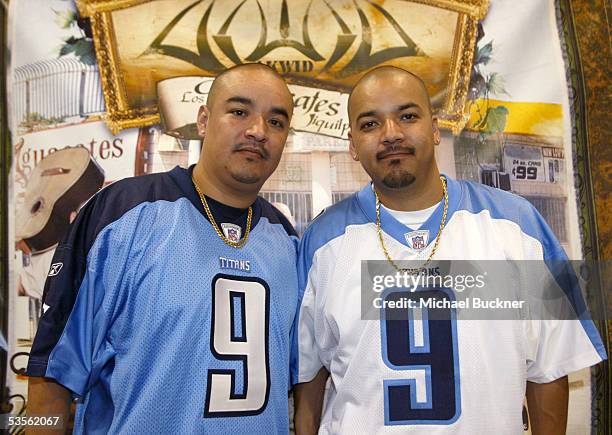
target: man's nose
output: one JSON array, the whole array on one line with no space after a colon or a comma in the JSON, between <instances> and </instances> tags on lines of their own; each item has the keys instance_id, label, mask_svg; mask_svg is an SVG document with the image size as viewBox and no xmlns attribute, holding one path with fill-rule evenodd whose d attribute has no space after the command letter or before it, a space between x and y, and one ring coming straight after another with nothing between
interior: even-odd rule
<instances>
[{"instance_id":1,"label":"man's nose","mask_svg":"<svg viewBox=\"0 0 612 435\"><path fill-rule=\"evenodd\" d=\"M383 135L382 140L383 144L389 146L394 145L400 142L404 139L404 134L401 128L398 124L394 119L386 119L383 125Z\"/></svg>"},{"instance_id":2,"label":"man's nose","mask_svg":"<svg viewBox=\"0 0 612 435\"><path fill-rule=\"evenodd\" d=\"M267 126L266 121L263 116L259 115L253 117L251 124L246 131L246 136L258 142L265 142L267 135Z\"/></svg>"}]
</instances>

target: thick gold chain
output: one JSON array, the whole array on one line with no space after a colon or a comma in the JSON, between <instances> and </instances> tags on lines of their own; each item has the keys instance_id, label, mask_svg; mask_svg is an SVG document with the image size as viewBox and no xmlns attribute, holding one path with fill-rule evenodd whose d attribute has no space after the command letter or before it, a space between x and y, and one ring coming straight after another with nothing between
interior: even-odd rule
<instances>
[{"instance_id":1,"label":"thick gold chain","mask_svg":"<svg viewBox=\"0 0 612 435\"><path fill-rule=\"evenodd\" d=\"M228 239L218 226L214 218L207 202L205 196L201 191L196 182L192 176L192 181L196 190L198 193L207 216L217 234L222 240L226 244L234 248L241 248L246 244L248 237L250 233L252 218L252 208L253 207L249 206L248 211L246 227L245 233L242 239L238 242L234 242Z\"/></svg>"},{"instance_id":2,"label":"thick gold chain","mask_svg":"<svg viewBox=\"0 0 612 435\"><path fill-rule=\"evenodd\" d=\"M441 175L440 180L442 181L444 204L443 214L438 232L431 252L429 256L423 264L417 268L400 268L391 257L385 245L380 220L380 208L381 204L376 190L374 189L376 200L376 224L378 236L384 253L387 260L396 270L403 273L416 274L420 272L431 262L436 251L437 250L440 238L445 225L448 207L448 195L446 181Z\"/></svg>"}]
</instances>

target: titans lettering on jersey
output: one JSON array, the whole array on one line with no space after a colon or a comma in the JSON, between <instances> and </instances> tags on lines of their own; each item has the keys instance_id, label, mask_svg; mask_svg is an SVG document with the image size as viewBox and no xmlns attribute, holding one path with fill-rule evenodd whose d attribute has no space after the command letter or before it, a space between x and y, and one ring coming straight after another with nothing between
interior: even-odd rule
<instances>
[{"instance_id":1,"label":"titans lettering on jersey","mask_svg":"<svg viewBox=\"0 0 612 435\"><path fill-rule=\"evenodd\" d=\"M429 322L426 308L418 316L408 307L405 319L387 319L381 312L381 320L361 320L361 260L385 260L376 231L375 198L371 186L366 186L362 191L329 208L312 223L300 242L298 257L298 277L300 289L300 304L294 343L294 377L299 382L308 382L323 366L330 372L331 386L327 391L320 433L482 433L511 434L522 433L522 409L526 381L545 383L598 362L606 357L601 339L588 316L576 321L457 320L455 310L450 310ZM459 260L557 260L565 258L563 251L543 219L527 201L514 195L474 183L447 179L449 199L447 222L434 259ZM413 230L397 221L385 209L381 210L381 224L390 257L399 260L424 260L430 255L443 212L442 203L420 229L431 234L423 250L410 249L405 235ZM566 288L575 304L584 304L578 288ZM435 290L420 297L448 298L453 295Z\"/></svg>"},{"instance_id":2,"label":"titans lettering on jersey","mask_svg":"<svg viewBox=\"0 0 612 435\"><path fill-rule=\"evenodd\" d=\"M76 433L288 433L287 394L292 327L297 303L296 234L283 215L259 197L253 207L253 227L247 244L239 250L229 247L220 239L206 219L188 170L177 168L170 172L120 181L104 189L89 202L80 213L65 240L58 247L52 264L64 264L47 282L44 293L45 311L29 357L28 375L53 378L80 397L75 424Z\"/></svg>"}]
</instances>

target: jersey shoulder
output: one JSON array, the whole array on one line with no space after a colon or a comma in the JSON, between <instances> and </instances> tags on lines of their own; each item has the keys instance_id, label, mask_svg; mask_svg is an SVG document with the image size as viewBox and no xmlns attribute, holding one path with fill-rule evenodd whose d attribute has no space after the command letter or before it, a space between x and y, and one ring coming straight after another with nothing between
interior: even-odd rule
<instances>
[{"instance_id":1,"label":"jersey shoulder","mask_svg":"<svg viewBox=\"0 0 612 435\"><path fill-rule=\"evenodd\" d=\"M521 214L533 207L528 200L518 195L492 187L481 184L476 182L464 180L457 180L461 189L461 198L458 209L462 209L467 210L473 213L478 213L484 210L488 210L492 218L497 219L506 219L518 221Z\"/></svg>"},{"instance_id":2,"label":"jersey shoulder","mask_svg":"<svg viewBox=\"0 0 612 435\"><path fill-rule=\"evenodd\" d=\"M461 197L456 211L464 210L474 214L478 214L484 211L488 212L490 219L510 221L517 225L522 233L539 241L544 250L545 256L550 257L564 256L563 252L556 237L544 219L535 207L526 199L516 194L471 181L463 180L458 180L461 191Z\"/></svg>"},{"instance_id":3,"label":"jersey shoulder","mask_svg":"<svg viewBox=\"0 0 612 435\"><path fill-rule=\"evenodd\" d=\"M324 209L311 223L306 230L300 244L300 251L310 257L321 247L333 240L344 235L348 227L355 225L361 225L370 223L360 204L358 198L358 193L354 193L348 197ZM369 185L364 188L370 188Z\"/></svg>"},{"instance_id":4,"label":"jersey shoulder","mask_svg":"<svg viewBox=\"0 0 612 435\"><path fill-rule=\"evenodd\" d=\"M295 229L286 216L269 202L262 197L258 196L256 202L260 208L261 212L261 217L267 219L270 224L274 224L281 225L287 234L288 236L299 237Z\"/></svg>"},{"instance_id":5,"label":"jersey shoulder","mask_svg":"<svg viewBox=\"0 0 612 435\"><path fill-rule=\"evenodd\" d=\"M188 172L180 167L169 172L132 177L119 180L107 186L94 195L80 210L68 233L60 243L60 246L76 247L78 244L82 253L86 254L100 233L111 224L118 221L131 210L144 203L152 203L159 200L174 201L186 195L180 179L183 175L180 171Z\"/></svg>"},{"instance_id":6,"label":"jersey shoulder","mask_svg":"<svg viewBox=\"0 0 612 435\"><path fill-rule=\"evenodd\" d=\"M153 202L159 200L173 201L181 197L185 196L185 190L181 184L183 176L180 172L185 170L181 168L177 168L169 172L157 173L125 178L117 181L102 189L94 198L99 201L103 201L112 205L112 208L116 210L115 214L121 214L139 204L146 202Z\"/></svg>"}]
</instances>

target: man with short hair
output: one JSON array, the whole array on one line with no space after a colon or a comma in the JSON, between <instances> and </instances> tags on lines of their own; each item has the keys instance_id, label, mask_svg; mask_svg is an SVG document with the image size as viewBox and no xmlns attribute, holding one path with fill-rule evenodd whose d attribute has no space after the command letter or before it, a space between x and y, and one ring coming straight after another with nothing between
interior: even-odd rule
<instances>
[{"instance_id":1,"label":"man with short hair","mask_svg":"<svg viewBox=\"0 0 612 435\"><path fill-rule=\"evenodd\" d=\"M440 142L440 133L423 80L405 70L388 66L369 71L355 86L349 98L350 152L372 178L372 183L356 194L328 208L309 226L300 243L298 258L300 305L296 330L296 428L298 435L312 433L333 434L414 433L515 434L523 432L521 411L526 391L534 434L560 434L565 432L568 393L567 374L598 363L607 357L601 340L591 320L546 321L458 320L453 310L440 311L446 315L432 320L430 309L401 308L402 318L389 320L383 307L380 320L361 319L361 262L376 259L401 275L427 273L427 266L437 260L537 260L566 259L564 252L543 219L529 202L515 195L475 183L455 180L439 173L433 148ZM436 289L418 294L422 287L412 297L414 301L453 290ZM406 259L416 263L413 269L403 269ZM574 300L582 302L581 295L573 293ZM324 391L326 404L321 419Z\"/></svg>"},{"instance_id":2,"label":"man with short hair","mask_svg":"<svg viewBox=\"0 0 612 435\"><path fill-rule=\"evenodd\" d=\"M200 108L196 125L203 140L200 159L194 167L118 181L97 194L82 210L54 256L54 273L47 280L44 297L44 309L27 368L30 375L28 413L67 416L71 394L78 397L75 433L288 433L288 403L290 336L297 300L296 233L283 215L257 194L278 165L287 138L293 110L292 97L283 79L266 65L248 64L229 69L215 78L206 105Z\"/></svg>"}]
</instances>

